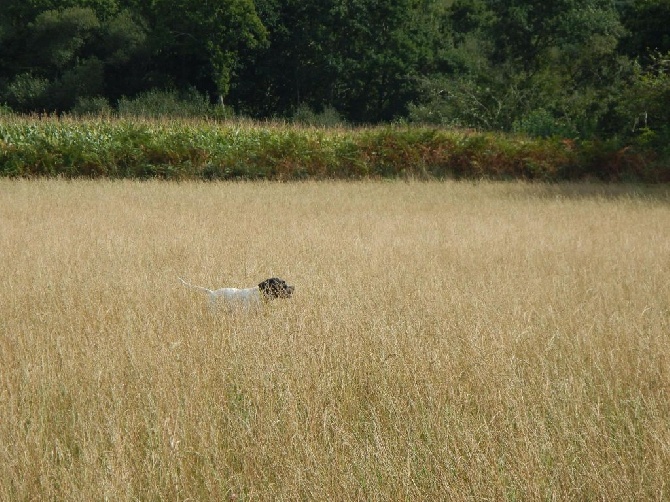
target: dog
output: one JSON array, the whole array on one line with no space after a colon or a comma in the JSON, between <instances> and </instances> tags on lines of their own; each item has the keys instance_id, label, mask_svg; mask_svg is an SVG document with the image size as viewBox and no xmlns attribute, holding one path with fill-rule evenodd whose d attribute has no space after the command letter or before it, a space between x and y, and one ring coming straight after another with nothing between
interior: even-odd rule
<instances>
[{"instance_id":1,"label":"dog","mask_svg":"<svg viewBox=\"0 0 670 502\"><path fill-rule=\"evenodd\" d=\"M216 290L212 290L201 286L192 285L180 277L178 277L183 284L191 288L205 292L209 295L210 303L210 307L215 307L220 301L231 308L240 307L246 309L258 307L263 303L279 298L290 298L293 294L294 290L294 286L287 284L284 280L275 277L267 279L259 284L255 287L241 289L237 288L221 288Z\"/></svg>"}]
</instances>

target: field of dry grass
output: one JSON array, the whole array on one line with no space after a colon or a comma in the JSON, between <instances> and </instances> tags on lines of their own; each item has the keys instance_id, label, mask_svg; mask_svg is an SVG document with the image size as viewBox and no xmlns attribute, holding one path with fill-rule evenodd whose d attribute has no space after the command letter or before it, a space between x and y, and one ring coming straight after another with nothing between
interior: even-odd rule
<instances>
[{"instance_id":1,"label":"field of dry grass","mask_svg":"<svg viewBox=\"0 0 670 502\"><path fill-rule=\"evenodd\" d=\"M117 181L0 180L0 500L661 500L670 497L670 200L667 188L644 189L623 186L376 182L346 183L173 183ZM261 313L208 312L205 296L178 283L178 275L203 286L249 286L276 274L297 287L294 299L270 303Z\"/></svg>"}]
</instances>

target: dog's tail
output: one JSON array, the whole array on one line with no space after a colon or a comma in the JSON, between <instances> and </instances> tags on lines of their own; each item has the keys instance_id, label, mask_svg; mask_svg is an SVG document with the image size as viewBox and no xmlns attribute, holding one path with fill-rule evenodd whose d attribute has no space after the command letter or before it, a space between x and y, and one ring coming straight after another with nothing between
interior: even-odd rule
<instances>
[{"instance_id":1,"label":"dog's tail","mask_svg":"<svg viewBox=\"0 0 670 502\"><path fill-rule=\"evenodd\" d=\"M178 276L178 279L186 286L191 288L200 290L209 294L213 294L212 290L199 286L193 285L189 283L182 278Z\"/></svg>"}]
</instances>

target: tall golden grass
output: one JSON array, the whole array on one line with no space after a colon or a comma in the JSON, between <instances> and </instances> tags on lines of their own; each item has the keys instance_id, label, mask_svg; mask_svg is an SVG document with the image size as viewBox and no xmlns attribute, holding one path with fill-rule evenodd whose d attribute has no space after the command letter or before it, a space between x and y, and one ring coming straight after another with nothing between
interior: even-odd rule
<instances>
[{"instance_id":1,"label":"tall golden grass","mask_svg":"<svg viewBox=\"0 0 670 502\"><path fill-rule=\"evenodd\" d=\"M663 500L670 494L670 199L667 188L641 189L620 186L469 183L177 183L118 181L0 180L0 499L5 500L605 500ZM249 286L276 274L297 287L294 299L274 302L258 313L209 312L205 296L178 283L177 275L206 286Z\"/></svg>"}]
</instances>

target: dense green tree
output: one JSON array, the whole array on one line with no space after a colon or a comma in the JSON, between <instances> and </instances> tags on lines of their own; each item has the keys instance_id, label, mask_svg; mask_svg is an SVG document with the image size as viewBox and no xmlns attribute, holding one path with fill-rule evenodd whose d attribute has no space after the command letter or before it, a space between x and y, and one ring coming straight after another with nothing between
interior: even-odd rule
<instances>
[{"instance_id":1,"label":"dense green tree","mask_svg":"<svg viewBox=\"0 0 670 502\"><path fill-rule=\"evenodd\" d=\"M152 74L157 86L169 87L173 86L182 89L192 86L213 96L225 98L241 65L240 53L266 44L267 32L257 15L253 0L216 0L196 3L192 0L155 0L149 3L133 2L136 9L147 22L149 29L149 43L152 54Z\"/></svg>"},{"instance_id":2,"label":"dense green tree","mask_svg":"<svg viewBox=\"0 0 670 502\"><path fill-rule=\"evenodd\" d=\"M304 104L319 111L327 106L335 107L349 119L358 122L388 120L405 114L408 102L416 96L416 83L429 48L428 31L431 18L426 6L432 2L417 0L396 0L392 2L377 0L265 0L258 3L259 13L269 33L269 49L254 55L254 65L249 65L233 94L239 103L251 103L259 107L257 112L286 114ZM248 80L259 85L254 89L249 87Z\"/></svg>"},{"instance_id":3,"label":"dense green tree","mask_svg":"<svg viewBox=\"0 0 670 502\"><path fill-rule=\"evenodd\" d=\"M391 2L381 0L335 1L333 12L333 24L336 37L335 42L341 70L335 95L338 100L345 104L346 115L357 121L372 121L389 120L406 114L407 103L415 97L416 82L421 64L421 47L425 42L426 22L424 16L424 2L417 0L398 0Z\"/></svg>"},{"instance_id":4,"label":"dense green tree","mask_svg":"<svg viewBox=\"0 0 670 502\"><path fill-rule=\"evenodd\" d=\"M0 16L5 16L13 24L18 27L27 25L28 23L33 22L38 15L44 12L53 10L56 11L75 7L91 9L99 19L105 19L116 14L120 9L120 4L118 0L3 0L3 7L0 11Z\"/></svg>"},{"instance_id":5,"label":"dense green tree","mask_svg":"<svg viewBox=\"0 0 670 502\"><path fill-rule=\"evenodd\" d=\"M40 13L32 24L30 22L26 55L28 56L25 65L29 64L47 77L55 76L64 69L74 64L76 59L88 56L91 42L100 27L100 23L94 11L88 8L71 7L61 10L50 10Z\"/></svg>"},{"instance_id":6,"label":"dense green tree","mask_svg":"<svg viewBox=\"0 0 670 502\"><path fill-rule=\"evenodd\" d=\"M143 19L128 9L124 9L102 23L102 28L99 43L99 48L104 62L105 88L105 96L114 104L124 95L133 96L152 87L162 85L157 79L152 79L151 66L151 51L148 41L148 29Z\"/></svg>"},{"instance_id":7,"label":"dense green tree","mask_svg":"<svg viewBox=\"0 0 670 502\"><path fill-rule=\"evenodd\" d=\"M13 30L7 41L6 47L11 55L11 61L5 61L2 69L4 85L0 85L0 98L19 111L41 110L59 111L71 109L80 98L98 96L116 98L133 87L126 84L137 78L147 57L145 42L146 34L141 24L134 21L128 11L119 11L102 21L94 9L79 7L68 7L63 9L42 11L33 21L18 29Z\"/></svg>"},{"instance_id":8,"label":"dense green tree","mask_svg":"<svg viewBox=\"0 0 670 502\"><path fill-rule=\"evenodd\" d=\"M330 22L331 0L321 2L306 0L259 0L257 4L258 13L268 33L268 48L248 52L248 59L237 83L233 85L232 96L236 106L244 112L255 116L286 115L302 104L311 107L318 108L332 101L331 88L338 74L337 59L331 53L333 32Z\"/></svg>"},{"instance_id":9,"label":"dense green tree","mask_svg":"<svg viewBox=\"0 0 670 502\"><path fill-rule=\"evenodd\" d=\"M631 134L637 136L642 140L670 154L670 52L664 54L656 53L649 56L648 61L644 66L636 62L632 84L626 88L619 103L619 110L626 119L626 124L630 129Z\"/></svg>"},{"instance_id":10,"label":"dense green tree","mask_svg":"<svg viewBox=\"0 0 670 502\"><path fill-rule=\"evenodd\" d=\"M102 67L94 54L90 51L91 45L100 28L100 24L94 11L88 8L72 7L60 11L50 10L41 13L26 28L23 49L17 56L15 63L16 74L9 81L6 94L6 98L11 107L21 110L42 109L57 110L72 107L79 94L102 94L104 90Z\"/></svg>"},{"instance_id":11,"label":"dense green tree","mask_svg":"<svg viewBox=\"0 0 670 502\"><path fill-rule=\"evenodd\" d=\"M617 41L623 32L613 2L606 0L561 0L549 3L538 0L459 0L450 7L447 21L453 34L452 69L439 75L431 75L424 84L428 91L423 105L441 109L440 120L455 124L490 129L511 129L527 117L541 115L554 117L557 131L573 130L582 134L592 134L606 119L611 108L612 86L616 85L623 64L616 52ZM420 118L426 115L421 106L413 107L413 114Z\"/></svg>"},{"instance_id":12,"label":"dense green tree","mask_svg":"<svg viewBox=\"0 0 670 502\"><path fill-rule=\"evenodd\" d=\"M622 21L627 33L619 41L619 49L621 53L633 59L632 74L626 85L620 92L617 108L629 133L641 142L653 145L666 153L670 153L670 80L670 32L667 28L670 24L670 3L666 0L628 0L620 3Z\"/></svg>"},{"instance_id":13,"label":"dense green tree","mask_svg":"<svg viewBox=\"0 0 670 502\"><path fill-rule=\"evenodd\" d=\"M83 96L104 96L114 102L124 95L132 95L155 88L197 89L213 97L225 97L238 70L242 65L240 54L264 43L266 32L256 14L253 0L218 0L214 2L194 2L190 0L158 0L151 2L104 0L36 0L29 2L9 1L9 6L0 15L0 99L18 110L68 110Z\"/></svg>"},{"instance_id":14,"label":"dense green tree","mask_svg":"<svg viewBox=\"0 0 670 502\"><path fill-rule=\"evenodd\" d=\"M624 3L621 7L622 22L627 31L626 35L620 39L620 50L629 56L642 59L644 63L651 63L650 55L658 52L664 54L670 50L670 2L666 0L632 0Z\"/></svg>"}]
</instances>

